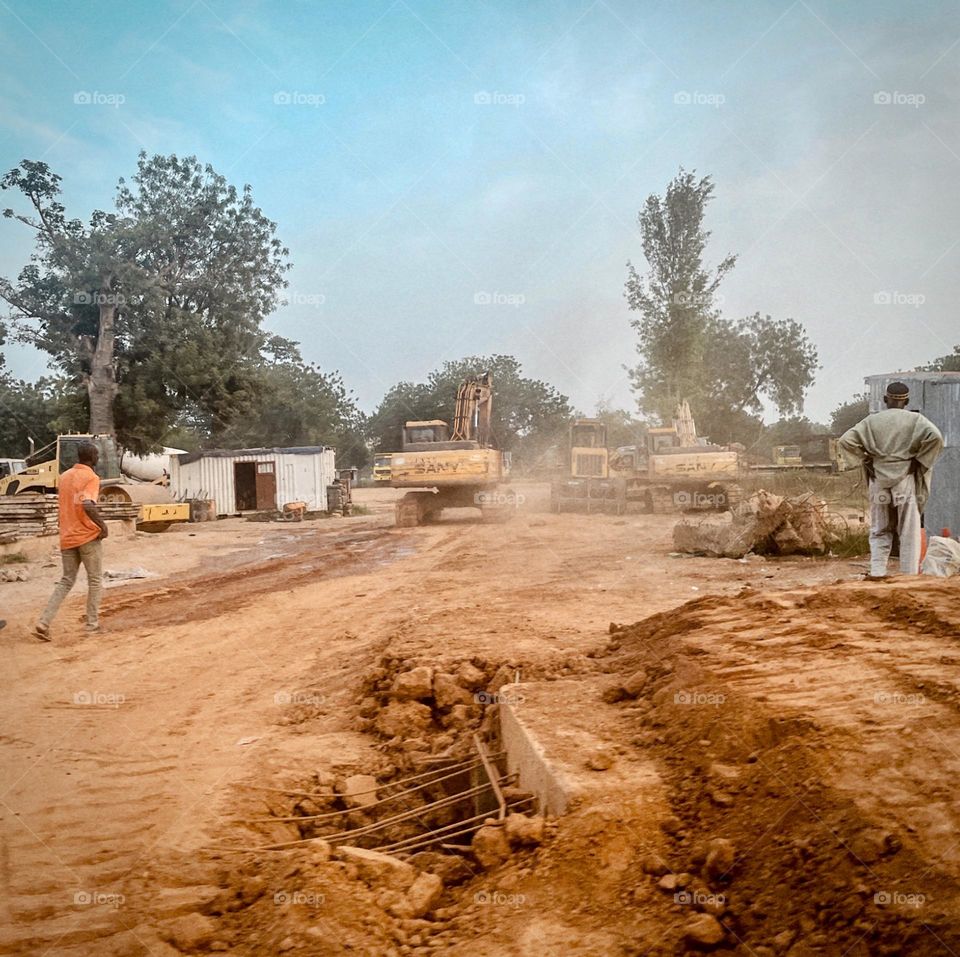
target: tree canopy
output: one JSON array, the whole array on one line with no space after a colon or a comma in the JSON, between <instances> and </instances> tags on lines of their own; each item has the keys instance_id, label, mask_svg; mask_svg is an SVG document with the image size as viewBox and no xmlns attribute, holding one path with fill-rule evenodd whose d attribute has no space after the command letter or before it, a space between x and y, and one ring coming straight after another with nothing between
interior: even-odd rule
<instances>
[{"instance_id":1,"label":"tree canopy","mask_svg":"<svg viewBox=\"0 0 960 957\"><path fill-rule=\"evenodd\" d=\"M498 447L513 452L516 466L534 468L550 446L563 441L572 411L567 398L549 384L523 375L520 362L511 355L472 356L445 362L421 383L402 381L390 388L367 423L367 434L373 450L394 451L400 448L402 426L407 420L451 419L458 386L466 378L490 372L493 380L492 433Z\"/></svg>"},{"instance_id":2,"label":"tree canopy","mask_svg":"<svg viewBox=\"0 0 960 957\"><path fill-rule=\"evenodd\" d=\"M757 313L736 321L721 317L717 290L724 277L735 265L736 257L728 254L713 271L703 261L710 234L703 224L715 188L709 176L700 179L682 168L662 196L650 195L638 218L647 271L643 276L629 262L625 293L630 309L639 314L630 324L638 333L637 348L641 361L630 373L640 410L668 422L679 400L688 399L698 424L703 423L715 441L741 440L768 401L784 416L799 414L818 365L817 352L800 323Z\"/></svg>"},{"instance_id":3,"label":"tree canopy","mask_svg":"<svg viewBox=\"0 0 960 957\"><path fill-rule=\"evenodd\" d=\"M132 182L119 181L114 212L93 211L88 224L67 217L59 198L61 178L41 162L25 160L2 179L2 188L19 190L31 206L28 214L6 209L5 214L33 230L37 248L15 282L0 279L0 295L10 304L19 335L48 353L56 371L88 392L91 432L116 432L125 446L138 449L157 445L185 409L193 405L208 415L215 438L235 419L250 412L258 393L258 371L269 336L260 328L264 318L275 306L284 284L287 251L275 236L275 227L254 204L249 186L239 190L194 157L141 155Z\"/></svg>"}]
</instances>

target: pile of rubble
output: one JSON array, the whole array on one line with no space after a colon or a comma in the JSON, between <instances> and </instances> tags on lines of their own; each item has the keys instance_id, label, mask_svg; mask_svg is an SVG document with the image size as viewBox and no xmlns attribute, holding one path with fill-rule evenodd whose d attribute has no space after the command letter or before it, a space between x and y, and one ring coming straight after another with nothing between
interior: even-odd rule
<instances>
[{"instance_id":1,"label":"pile of rubble","mask_svg":"<svg viewBox=\"0 0 960 957\"><path fill-rule=\"evenodd\" d=\"M730 522L684 520L675 526L673 534L674 545L677 551L713 557L741 558L750 552L765 555L824 555L841 538L846 530L837 525L827 511L826 503L815 499L811 494L789 499L761 489L735 509Z\"/></svg>"}]
</instances>

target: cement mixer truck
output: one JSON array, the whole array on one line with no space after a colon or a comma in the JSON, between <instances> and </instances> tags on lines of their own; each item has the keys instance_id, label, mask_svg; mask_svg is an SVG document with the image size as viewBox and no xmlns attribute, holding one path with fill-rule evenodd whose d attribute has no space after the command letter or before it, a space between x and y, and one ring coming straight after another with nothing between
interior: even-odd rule
<instances>
[{"instance_id":1,"label":"cement mixer truck","mask_svg":"<svg viewBox=\"0 0 960 957\"><path fill-rule=\"evenodd\" d=\"M54 442L30 454L26 459L26 468L0 480L0 496L34 493L56 494L60 475L76 463L78 446L83 442L92 442L99 448L100 455L96 470L101 480L100 500L104 502L134 503L140 506L137 521L138 530L157 532L164 531L174 522L189 521L190 504L175 502L164 481L166 455L136 456L119 450L114 439L107 435L70 434L59 436Z\"/></svg>"}]
</instances>

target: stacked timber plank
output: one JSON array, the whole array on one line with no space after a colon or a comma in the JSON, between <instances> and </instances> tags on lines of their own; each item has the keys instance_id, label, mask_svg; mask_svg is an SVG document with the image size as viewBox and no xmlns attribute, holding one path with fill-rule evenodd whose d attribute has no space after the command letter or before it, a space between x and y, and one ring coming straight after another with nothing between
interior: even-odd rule
<instances>
[{"instance_id":1,"label":"stacked timber plank","mask_svg":"<svg viewBox=\"0 0 960 957\"><path fill-rule=\"evenodd\" d=\"M29 493L0 498L0 543L10 542L25 537L56 534L58 530L58 509L56 496L46 496L41 493Z\"/></svg>"},{"instance_id":2,"label":"stacked timber plank","mask_svg":"<svg viewBox=\"0 0 960 957\"><path fill-rule=\"evenodd\" d=\"M97 508L100 515L104 520L138 520L140 513L140 505L136 503L117 501L113 501L107 502L102 500L97 503Z\"/></svg>"}]
</instances>

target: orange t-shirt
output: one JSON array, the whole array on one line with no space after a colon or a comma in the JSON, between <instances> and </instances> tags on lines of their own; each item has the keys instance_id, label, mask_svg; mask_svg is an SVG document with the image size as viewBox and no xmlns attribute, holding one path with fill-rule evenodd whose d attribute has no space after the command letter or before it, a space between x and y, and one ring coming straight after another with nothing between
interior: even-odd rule
<instances>
[{"instance_id":1,"label":"orange t-shirt","mask_svg":"<svg viewBox=\"0 0 960 957\"><path fill-rule=\"evenodd\" d=\"M99 537L100 529L88 516L83 506L84 501L97 501L100 487L100 479L91 467L78 463L61 475L59 483L58 504L60 543L61 550L79 547Z\"/></svg>"}]
</instances>

